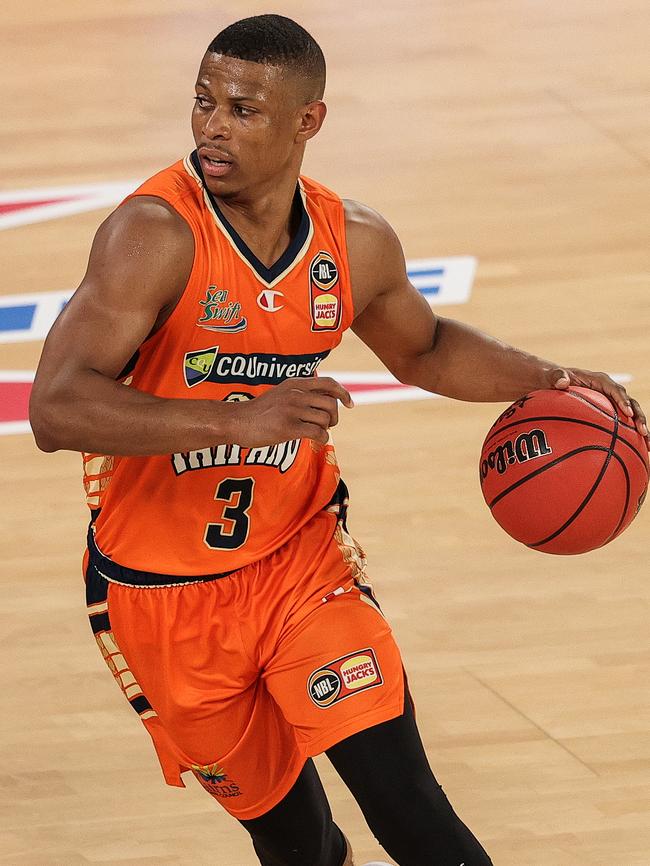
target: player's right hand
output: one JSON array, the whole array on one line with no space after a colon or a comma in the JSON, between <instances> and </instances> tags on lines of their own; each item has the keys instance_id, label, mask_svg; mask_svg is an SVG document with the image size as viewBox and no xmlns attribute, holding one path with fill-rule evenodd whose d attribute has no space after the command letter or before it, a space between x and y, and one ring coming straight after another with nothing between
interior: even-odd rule
<instances>
[{"instance_id":1,"label":"player's right hand","mask_svg":"<svg viewBox=\"0 0 650 866\"><path fill-rule=\"evenodd\" d=\"M296 439L307 438L324 445L328 440L328 429L338 423L338 402L350 409L355 405L348 391L334 379L324 376L320 377L288 379L252 400L232 405L235 415L235 441L243 447L258 447Z\"/></svg>"}]
</instances>

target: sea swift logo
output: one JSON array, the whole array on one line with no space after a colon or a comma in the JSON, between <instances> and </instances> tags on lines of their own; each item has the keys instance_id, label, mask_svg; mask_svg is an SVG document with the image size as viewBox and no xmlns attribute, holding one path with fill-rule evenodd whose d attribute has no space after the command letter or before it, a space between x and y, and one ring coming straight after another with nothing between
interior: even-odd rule
<instances>
[{"instance_id":1,"label":"sea swift logo","mask_svg":"<svg viewBox=\"0 0 650 866\"><path fill-rule=\"evenodd\" d=\"M215 383L243 383L249 385L276 385L288 378L304 378L314 376L319 365L328 356L329 351L313 354L296 355L219 353L219 345L208 349L185 353L183 364L183 371L186 384L190 388L207 381Z\"/></svg>"},{"instance_id":2,"label":"sea swift logo","mask_svg":"<svg viewBox=\"0 0 650 866\"><path fill-rule=\"evenodd\" d=\"M228 333L239 333L247 328L247 318L241 315L242 305L237 301L228 301L229 294L228 290L219 289L216 285L210 285L206 292L206 299L198 301L203 308L203 317L197 320L196 324L200 327L212 331Z\"/></svg>"}]
</instances>

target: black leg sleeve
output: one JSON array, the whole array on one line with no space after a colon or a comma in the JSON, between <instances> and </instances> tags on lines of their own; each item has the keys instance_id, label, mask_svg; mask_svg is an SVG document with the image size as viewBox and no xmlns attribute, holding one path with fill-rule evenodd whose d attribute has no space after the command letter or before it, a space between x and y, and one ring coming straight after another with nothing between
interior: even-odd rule
<instances>
[{"instance_id":1,"label":"black leg sleeve","mask_svg":"<svg viewBox=\"0 0 650 866\"><path fill-rule=\"evenodd\" d=\"M294 786L284 799L268 812L257 818L240 822L249 832L253 841L253 845L262 866L342 866L346 853L346 845L342 832L333 822L331 811L317 771L312 761L308 760Z\"/></svg>"},{"instance_id":2,"label":"black leg sleeve","mask_svg":"<svg viewBox=\"0 0 650 866\"><path fill-rule=\"evenodd\" d=\"M327 755L358 803L371 830L381 845L400 866L492 866L489 857L471 832L456 815L431 770L417 729L410 701L407 695L404 715L353 735L328 750Z\"/></svg>"}]
</instances>

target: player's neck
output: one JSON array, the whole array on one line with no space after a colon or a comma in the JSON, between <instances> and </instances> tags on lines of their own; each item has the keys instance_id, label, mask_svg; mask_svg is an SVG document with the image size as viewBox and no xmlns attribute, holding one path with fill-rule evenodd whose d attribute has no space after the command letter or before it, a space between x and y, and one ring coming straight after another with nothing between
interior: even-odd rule
<instances>
[{"instance_id":1,"label":"player's neck","mask_svg":"<svg viewBox=\"0 0 650 866\"><path fill-rule=\"evenodd\" d=\"M217 202L223 214L257 258L268 267L274 264L286 250L296 229L296 216L293 207L297 181L297 177L293 174L284 179L275 181L266 187L242 192L241 196L226 199L216 198Z\"/></svg>"}]
</instances>

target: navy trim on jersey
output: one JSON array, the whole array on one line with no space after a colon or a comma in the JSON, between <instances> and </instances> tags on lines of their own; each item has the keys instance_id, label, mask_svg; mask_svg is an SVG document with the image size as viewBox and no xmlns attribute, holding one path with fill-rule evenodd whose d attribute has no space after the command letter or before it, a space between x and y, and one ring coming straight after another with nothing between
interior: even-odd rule
<instances>
[{"instance_id":1,"label":"navy trim on jersey","mask_svg":"<svg viewBox=\"0 0 650 866\"><path fill-rule=\"evenodd\" d=\"M310 219L302 198L299 187L297 185L293 201L293 208L298 210L300 214L300 221L297 232L290 242L286 250L270 268L266 266L256 257L224 215L206 184L196 149L190 156L190 160L194 169L201 180L205 191L224 228L241 254L262 279L267 283L271 283L284 272L288 269L301 251L307 239L310 229Z\"/></svg>"},{"instance_id":2,"label":"navy trim on jersey","mask_svg":"<svg viewBox=\"0 0 650 866\"><path fill-rule=\"evenodd\" d=\"M103 632L113 634L108 611L108 581L89 563L86 575L86 599L88 607L88 614L92 630L95 636L101 636ZM131 698L126 693L117 673L111 669L116 679L120 684L128 701L140 717L149 718L155 715L152 706L142 693ZM93 610L93 606L101 605L106 608L98 613ZM99 639L97 643L101 646Z\"/></svg>"},{"instance_id":3,"label":"navy trim on jersey","mask_svg":"<svg viewBox=\"0 0 650 866\"><path fill-rule=\"evenodd\" d=\"M106 580L129 586L142 587L150 587L175 586L192 583L207 582L223 578L233 574L232 570L228 572L187 576L170 575L143 571L122 566L103 554L96 544L93 523L88 528L87 540L89 553L89 567Z\"/></svg>"}]
</instances>

